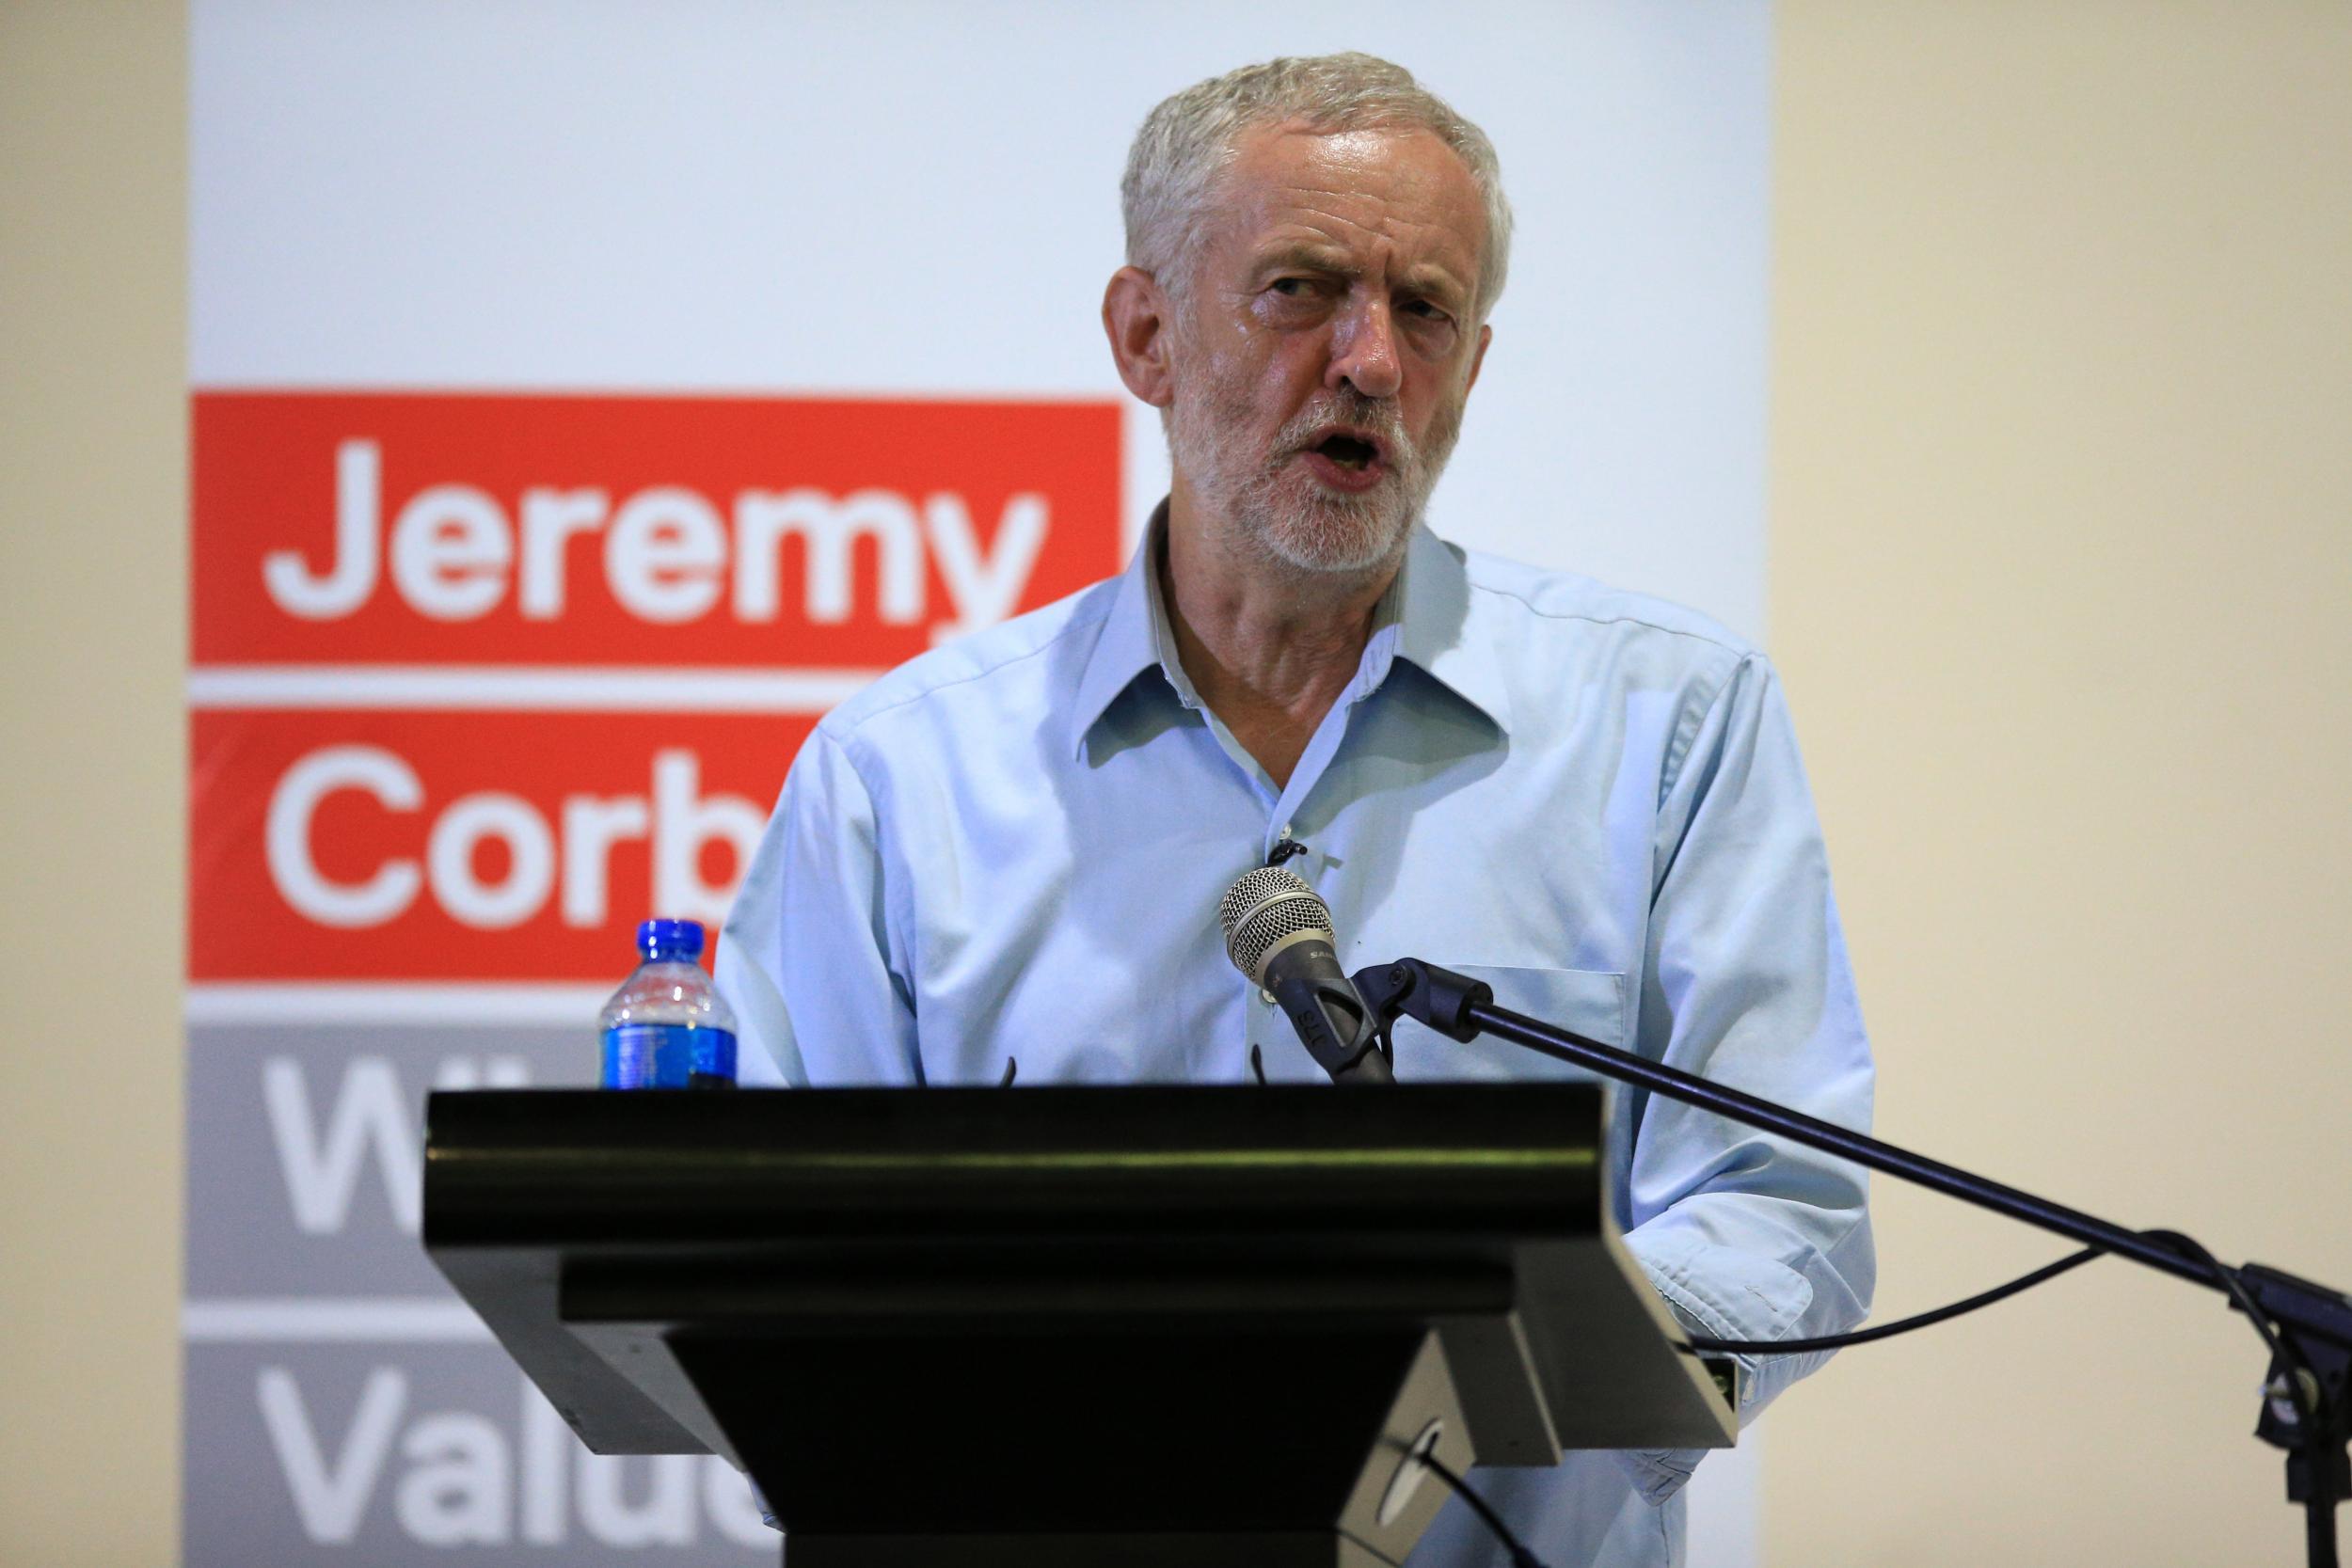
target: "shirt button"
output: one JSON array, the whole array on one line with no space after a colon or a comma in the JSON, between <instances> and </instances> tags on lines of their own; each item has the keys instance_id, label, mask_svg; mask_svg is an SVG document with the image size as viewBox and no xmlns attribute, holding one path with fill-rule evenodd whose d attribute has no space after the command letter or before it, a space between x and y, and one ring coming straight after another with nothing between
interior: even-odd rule
<instances>
[{"instance_id":1,"label":"shirt button","mask_svg":"<svg viewBox=\"0 0 2352 1568\"><path fill-rule=\"evenodd\" d=\"M1262 1002L1270 1006L1276 1005L1277 1000L1273 993L1268 990L1261 988L1258 994Z\"/></svg>"}]
</instances>

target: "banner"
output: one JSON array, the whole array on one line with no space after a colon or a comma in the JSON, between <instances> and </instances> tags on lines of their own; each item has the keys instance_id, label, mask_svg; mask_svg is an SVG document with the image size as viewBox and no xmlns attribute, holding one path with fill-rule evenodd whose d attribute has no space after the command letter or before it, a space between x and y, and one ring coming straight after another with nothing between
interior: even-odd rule
<instances>
[{"instance_id":1,"label":"banner","mask_svg":"<svg viewBox=\"0 0 2352 1568\"><path fill-rule=\"evenodd\" d=\"M1215 4L1140 40L1116 8L695 4L585 8L541 0L314 8L197 0L192 10L192 406L185 1561L199 1568L279 1564L773 1562L777 1547L738 1476L715 1458L590 1456L442 1283L418 1245L421 1099L433 1087L593 1083L597 1007L633 964L632 927L652 913L718 922L798 746L822 712L893 664L1115 573L1167 479L1158 419L1119 388L1095 314L1120 251L1115 184L1134 125L1167 92L1265 54L1364 47L1405 61L1495 135L1522 222L1509 295L1435 519L1449 537L1663 593L1760 630L1766 22L1760 4L1691 14L1608 5L1533 18L1511 7L1434 41L1412 7L1371 4L1338 29ZM1704 1470L1693 1531L1726 1561L1751 1560L1751 1466L1721 1455Z\"/></svg>"},{"instance_id":2,"label":"banner","mask_svg":"<svg viewBox=\"0 0 2352 1568\"><path fill-rule=\"evenodd\" d=\"M634 925L651 912L719 924L795 750L822 711L895 661L1074 590L1120 565L1120 410L1103 402L197 392L194 416L190 942L189 1561L305 1562L337 1547L370 1564L458 1545L562 1548L564 1562L776 1550L740 1478L718 1459L598 1460L587 1454L441 1284L417 1246L421 1097L429 1087L593 1083L600 997L631 965Z\"/></svg>"}]
</instances>

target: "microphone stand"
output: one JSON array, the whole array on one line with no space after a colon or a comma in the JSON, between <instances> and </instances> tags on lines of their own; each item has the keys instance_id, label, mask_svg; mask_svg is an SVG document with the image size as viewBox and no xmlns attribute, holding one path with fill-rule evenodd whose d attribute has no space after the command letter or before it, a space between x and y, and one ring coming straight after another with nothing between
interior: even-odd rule
<instances>
[{"instance_id":1,"label":"microphone stand","mask_svg":"<svg viewBox=\"0 0 2352 1568\"><path fill-rule=\"evenodd\" d=\"M2232 1296L2235 1308L2250 1315L2274 1354L2256 1436L2286 1451L2288 1500L2305 1507L2309 1568L2336 1568L2335 1508L2352 1487L2352 1295L2259 1264L2233 1271L2138 1232L1773 1102L1587 1038L1549 1023L1494 1005L1491 986L1418 959L1359 969L1351 978L1378 1025L1384 1050L1394 1021L1405 1016L1461 1042L1487 1033L1549 1056L1773 1133Z\"/></svg>"}]
</instances>

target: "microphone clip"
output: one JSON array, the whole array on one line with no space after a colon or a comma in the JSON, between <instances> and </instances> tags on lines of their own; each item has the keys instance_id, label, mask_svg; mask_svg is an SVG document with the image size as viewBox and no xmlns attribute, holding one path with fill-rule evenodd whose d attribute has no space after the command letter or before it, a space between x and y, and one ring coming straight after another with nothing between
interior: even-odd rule
<instances>
[{"instance_id":1,"label":"microphone clip","mask_svg":"<svg viewBox=\"0 0 2352 1568\"><path fill-rule=\"evenodd\" d=\"M1493 991L1488 984L1414 958L1371 966L1357 971L1350 978L1369 1011L1380 1050L1393 1059L1392 1028L1399 1017L1410 1017L1422 1025L1465 1044L1479 1034L1478 1026L1470 1021L1470 1006L1493 1003Z\"/></svg>"}]
</instances>

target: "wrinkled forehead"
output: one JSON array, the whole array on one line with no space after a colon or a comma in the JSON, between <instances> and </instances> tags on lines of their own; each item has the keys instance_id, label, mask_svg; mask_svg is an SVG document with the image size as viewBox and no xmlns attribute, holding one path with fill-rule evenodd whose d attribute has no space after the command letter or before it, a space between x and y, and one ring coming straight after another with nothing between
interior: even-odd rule
<instances>
[{"instance_id":1,"label":"wrinkled forehead","mask_svg":"<svg viewBox=\"0 0 2352 1568\"><path fill-rule=\"evenodd\" d=\"M1319 247L1332 249L1360 262L1376 255L1392 262L1442 269L1465 288L1474 287L1486 245L1486 214L1474 179L1461 158L1433 133L1415 127L1319 131L1292 123L1252 128L1239 135L1210 203L1211 244L1239 249Z\"/></svg>"}]
</instances>

